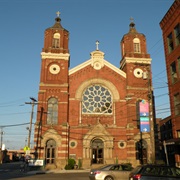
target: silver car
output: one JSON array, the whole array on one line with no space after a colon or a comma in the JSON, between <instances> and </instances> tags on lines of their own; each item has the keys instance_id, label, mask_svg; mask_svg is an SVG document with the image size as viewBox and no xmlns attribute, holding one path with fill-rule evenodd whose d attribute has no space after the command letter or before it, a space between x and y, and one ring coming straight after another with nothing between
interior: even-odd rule
<instances>
[{"instance_id":1,"label":"silver car","mask_svg":"<svg viewBox=\"0 0 180 180\"><path fill-rule=\"evenodd\" d=\"M89 178L91 180L115 180L119 179L124 180L126 179L127 180L130 172L132 169L132 167L127 164L109 164L111 165L106 165L97 169L93 169L90 171Z\"/></svg>"}]
</instances>

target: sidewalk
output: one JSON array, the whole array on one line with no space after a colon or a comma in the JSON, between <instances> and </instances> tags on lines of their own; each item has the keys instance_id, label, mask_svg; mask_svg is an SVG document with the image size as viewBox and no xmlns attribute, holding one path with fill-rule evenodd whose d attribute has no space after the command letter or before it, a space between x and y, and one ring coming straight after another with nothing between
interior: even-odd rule
<instances>
[{"instance_id":1,"label":"sidewalk","mask_svg":"<svg viewBox=\"0 0 180 180\"><path fill-rule=\"evenodd\" d=\"M63 169L63 170L58 169L54 169L52 170L39 170L35 171L37 170L28 171L27 174L39 174L54 173L76 173L89 172L90 170L91 169L87 169L81 170L81 169L67 170Z\"/></svg>"},{"instance_id":2,"label":"sidewalk","mask_svg":"<svg viewBox=\"0 0 180 180\"><path fill-rule=\"evenodd\" d=\"M77 173L88 172L91 170L89 169L78 169L68 170L62 169L64 170L56 169L54 170L49 170L45 172L48 173Z\"/></svg>"}]
</instances>

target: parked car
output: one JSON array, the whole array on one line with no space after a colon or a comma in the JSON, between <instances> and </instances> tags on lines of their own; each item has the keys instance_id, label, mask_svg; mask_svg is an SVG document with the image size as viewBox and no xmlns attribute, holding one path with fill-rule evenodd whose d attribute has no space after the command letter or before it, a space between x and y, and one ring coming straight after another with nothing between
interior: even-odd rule
<instances>
[{"instance_id":1,"label":"parked car","mask_svg":"<svg viewBox=\"0 0 180 180\"><path fill-rule=\"evenodd\" d=\"M175 166L158 165L140 165L142 166L138 166L132 170L132 171L129 175L129 180L171 180L180 179L180 168L174 167Z\"/></svg>"},{"instance_id":2,"label":"parked car","mask_svg":"<svg viewBox=\"0 0 180 180\"><path fill-rule=\"evenodd\" d=\"M99 168L90 170L89 179L92 180L116 180L121 179L121 180L125 179L127 180L128 178L128 176L131 170L132 170L132 166L129 164L110 164Z\"/></svg>"}]
</instances>

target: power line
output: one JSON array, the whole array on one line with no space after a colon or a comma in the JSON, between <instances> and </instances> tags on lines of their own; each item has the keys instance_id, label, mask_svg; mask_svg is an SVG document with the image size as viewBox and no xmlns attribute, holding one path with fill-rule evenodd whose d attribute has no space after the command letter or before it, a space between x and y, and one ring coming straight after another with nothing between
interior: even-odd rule
<instances>
[{"instance_id":1,"label":"power line","mask_svg":"<svg viewBox=\"0 0 180 180\"><path fill-rule=\"evenodd\" d=\"M10 127L17 126L21 126L29 124L30 123L24 123L20 124L16 124L6 125L1 125L0 128L3 127L1 128Z\"/></svg>"},{"instance_id":2,"label":"power line","mask_svg":"<svg viewBox=\"0 0 180 180\"><path fill-rule=\"evenodd\" d=\"M29 114L31 112L20 112L18 113L8 113L0 114L0 116L10 115L14 115L25 114Z\"/></svg>"}]
</instances>

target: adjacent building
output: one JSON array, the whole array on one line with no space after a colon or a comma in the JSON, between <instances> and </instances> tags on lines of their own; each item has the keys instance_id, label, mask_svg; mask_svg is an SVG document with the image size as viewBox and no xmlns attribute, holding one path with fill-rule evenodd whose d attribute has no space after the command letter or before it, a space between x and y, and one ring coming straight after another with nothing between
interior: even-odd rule
<instances>
[{"instance_id":1,"label":"adjacent building","mask_svg":"<svg viewBox=\"0 0 180 180\"><path fill-rule=\"evenodd\" d=\"M171 140L168 141L169 146L171 145L175 146L174 153L175 161L177 166L180 166L180 2L179 0L175 0L174 2L167 12L163 18L160 23L160 26L162 30L163 36L165 55L167 73L168 81L169 94L170 100L171 114L172 132L172 136Z\"/></svg>"},{"instance_id":2,"label":"adjacent building","mask_svg":"<svg viewBox=\"0 0 180 180\"><path fill-rule=\"evenodd\" d=\"M146 39L145 35L137 31L134 22L130 23L128 32L122 38L120 42L122 57L120 61L120 67L116 67L105 59L105 53L100 50L100 44L97 40L94 50L90 54L89 60L86 60L81 64L69 70L70 59L69 42L69 32L61 24L61 20L59 14L55 19L55 23L52 27L45 29L44 40L44 46L41 53L41 67L38 100L37 120L35 126L35 134L34 139L37 158L45 160L46 164L55 164L56 167L63 168L67 163L68 158L73 158L81 167L88 168L94 164L103 164L119 162L129 162L135 165L148 162L154 162L155 158L154 135L154 116L152 82L151 73L151 58L147 51ZM143 156L137 157L136 143L141 142Z\"/></svg>"}]
</instances>

